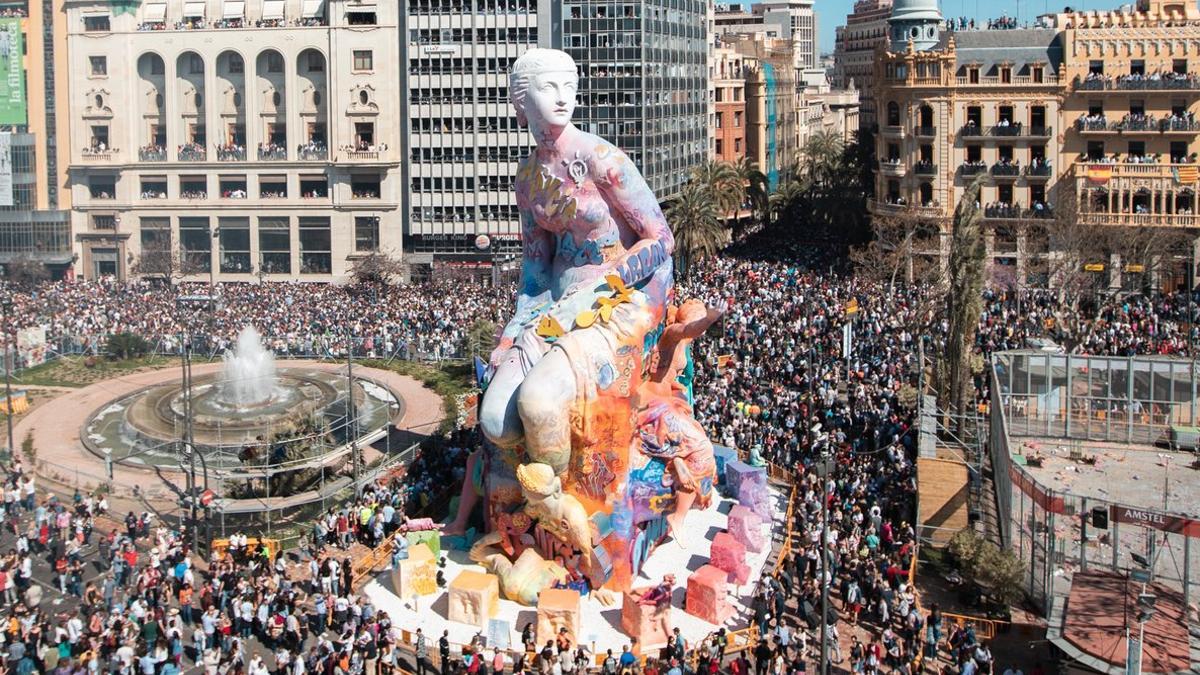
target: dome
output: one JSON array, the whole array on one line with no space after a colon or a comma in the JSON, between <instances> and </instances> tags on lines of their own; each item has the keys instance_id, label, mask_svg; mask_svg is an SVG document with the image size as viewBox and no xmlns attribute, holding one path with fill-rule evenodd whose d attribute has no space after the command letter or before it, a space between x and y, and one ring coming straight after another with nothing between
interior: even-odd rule
<instances>
[{"instance_id":1,"label":"dome","mask_svg":"<svg viewBox=\"0 0 1200 675\"><path fill-rule=\"evenodd\" d=\"M917 21L930 20L941 21L942 17L937 0L895 0L890 20L894 22L899 21Z\"/></svg>"}]
</instances>

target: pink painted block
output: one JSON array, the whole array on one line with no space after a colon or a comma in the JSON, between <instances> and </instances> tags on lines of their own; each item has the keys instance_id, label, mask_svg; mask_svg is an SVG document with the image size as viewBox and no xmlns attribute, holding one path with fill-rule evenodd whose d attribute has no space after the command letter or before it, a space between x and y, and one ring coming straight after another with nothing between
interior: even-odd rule
<instances>
[{"instance_id":1,"label":"pink painted block","mask_svg":"<svg viewBox=\"0 0 1200 675\"><path fill-rule=\"evenodd\" d=\"M746 506L736 505L731 508L728 518L728 530L735 540L742 544L747 551L758 553L766 549L767 541L762 531L763 520L761 516Z\"/></svg>"},{"instance_id":2,"label":"pink painted block","mask_svg":"<svg viewBox=\"0 0 1200 675\"><path fill-rule=\"evenodd\" d=\"M722 624L734 613L728 601L728 590L725 571L710 565L705 565L688 577L684 611L711 624Z\"/></svg>"},{"instance_id":3,"label":"pink painted block","mask_svg":"<svg viewBox=\"0 0 1200 675\"><path fill-rule=\"evenodd\" d=\"M770 521L772 514L772 508L770 498L770 494L766 486L750 483L745 485L743 490L739 493L738 500L741 505L748 508L758 515L765 521Z\"/></svg>"},{"instance_id":4,"label":"pink painted block","mask_svg":"<svg viewBox=\"0 0 1200 675\"><path fill-rule=\"evenodd\" d=\"M740 500L744 490L756 485L765 488L767 483L766 471L764 467L753 467L746 463L737 460L725 463L727 490L730 495Z\"/></svg>"},{"instance_id":5,"label":"pink painted block","mask_svg":"<svg viewBox=\"0 0 1200 675\"><path fill-rule=\"evenodd\" d=\"M639 600L643 594L651 590L651 587L643 587L624 592L622 601L621 624L622 631L627 635L636 639L639 646L644 648L666 644L671 625L671 608L669 596L656 604L641 604Z\"/></svg>"},{"instance_id":6,"label":"pink painted block","mask_svg":"<svg viewBox=\"0 0 1200 675\"><path fill-rule=\"evenodd\" d=\"M721 532L716 535L710 550L710 565L725 571L728 575L727 580L738 585L746 583L749 577L750 571L745 562L746 558L746 547L728 532Z\"/></svg>"}]
</instances>

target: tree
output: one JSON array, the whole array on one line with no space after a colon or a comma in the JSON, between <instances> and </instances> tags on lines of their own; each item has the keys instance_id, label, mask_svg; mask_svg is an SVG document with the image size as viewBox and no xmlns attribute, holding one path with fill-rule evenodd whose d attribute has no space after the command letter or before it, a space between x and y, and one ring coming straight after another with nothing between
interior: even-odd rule
<instances>
[{"instance_id":1,"label":"tree","mask_svg":"<svg viewBox=\"0 0 1200 675\"><path fill-rule=\"evenodd\" d=\"M914 208L910 207L906 212L895 216L878 216L872 222L872 239L864 245L850 249L850 257L859 275L887 284L889 296L893 291L902 270L904 274L903 280L908 283L913 282L914 242L919 231L919 221Z\"/></svg>"},{"instance_id":2,"label":"tree","mask_svg":"<svg viewBox=\"0 0 1200 675\"><path fill-rule=\"evenodd\" d=\"M189 276L208 272L208 267L201 262L209 260L209 251L192 251L176 248L154 246L143 248L138 256L133 261L130 269L133 274L148 277L158 277L169 280L180 280Z\"/></svg>"},{"instance_id":3,"label":"tree","mask_svg":"<svg viewBox=\"0 0 1200 675\"><path fill-rule=\"evenodd\" d=\"M20 287L26 287L35 285L49 279L50 274L44 263L26 255L22 255L12 259L4 265L5 276L12 285Z\"/></svg>"},{"instance_id":4,"label":"tree","mask_svg":"<svg viewBox=\"0 0 1200 675\"><path fill-rule=\"evenodd\" d=\"M365 284L378 284L387 285L397 278L402 278L407 270L404 262L386 253L377 251L354 260L349 273L354 283Z\"/></svg>"},{"instance_id":5,"label":"tree","mask_svg":"<svg viewBox=\"0 0 1200 675\"><path fill-rule=\"evenodd\" d=\"M968 527L956 533L949 542L947 551L955 560L964 579L984 589L1001 605L1010 606L1023 598L1024 565L1012 550L1001 549Z\"/></svg>"},{"instance_id":6,"label":"tree","mask_svg":"<svg viewBox=\"0 0 1200 675\"><path fill-rule=\"evenodd\" d=\"M465 352L476 355L486 360L489 356L496 343L497 326L493 321L485 319L477 319L469 326L466 336Z\"/></svg>"},{"instance_id":7,"label":"tree","mask_svg":"<svg viewBox=\"0 0 1200 675\"><path fill-rule=\"evenodd\" d=\"M718 214L724 218L737 213L746 196L746 187L736 165L720 160L711 160L694 169L692 177L693 181L699 183L709 194Z\"/></svg>"},{"instance_id":8,"label":"tree","mask_svg":"<svg viewBox=\"0 0 1200 675\"><path fill-rule=\"evenodd\" d=\"M689 273L691 264L716 254L725 238L725 233L720 223L718 211L707 189L701 183L691 182L684 186L678 197L669 204L665 214L672 227L675 240L675 263L681 277L686 279Z\"/></svg>"},{"instance_id":9,"label":"tree","mask_svg":"<svg viewBox=\"0 0 1200 675\"><path fill-rule=\"evenodd\" d=\"M152 345L146 340L140 336L129 332L123 332L110 335L106 344L106 352L111 359L122 360L144 356L151 351Z\"/></svg>"},{"instance_id":10,"label":"tree","mask_svg":"<svg viewBox=\"0 0 1200 675\"><path fill-rule=\"evenodd\" d=\"M764 173L748 157L744 157L734 166L738 176L739 183L744 186L744 200L749 202L753 214L752 221L765 224L768 216L768 180Z\"/></svg>"},{"instance_id":11,"label":"tree","mask_svg":"<svg viewBox=\"0 0 1200 675\"><path fill-rule=\"evenodd\" d=\"M801 151L798 164L784 174L788 176L777 188L771 198L770 209L773 225L780 228L803 228L806 238L816 235L840 240L859 241L865 239L867 222L865 192L861 182L861 172L858 162L859 147L846 145L838 134L831 132L820 132L809 138Z\"/></svg>"},{"instance_id":12,"label":"tree","mask_svg":"<svg viewBox=\"0 0 1200 675\"><path fill-rule=\"evenodd\" d=\"M983 176L976 176L966 189L955 210L949 257L949 282L946 295L946 304L949 322L949 331L947 336L945 366L949 371L943 381L942 399L949 403L952 410L963 412L974 383L971 373L971 354L981 312L986 260L986 246L982 224L982 214L978 205Z\"/></svg>"}]
</instances>

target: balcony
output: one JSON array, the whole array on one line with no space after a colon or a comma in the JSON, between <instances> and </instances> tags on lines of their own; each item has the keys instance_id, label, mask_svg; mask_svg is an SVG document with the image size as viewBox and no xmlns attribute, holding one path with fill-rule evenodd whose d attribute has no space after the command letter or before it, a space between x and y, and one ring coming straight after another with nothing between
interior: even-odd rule
<instances>
[{"instance_id":1,"label":"balcony","mask_svg":"<svg viewBox=\"0 0 1200 675\"><path fill-rule=\"evenodd\" d=\"M1052 127L1042 126L1029 126L1024 128L1028 137L1043 138L1048 138L1053 136L1053 131Z\"/></svg>"},{"instance_id":2,"label":"balcony","mask_svg":"<svg viewBox=\"0 0 1200 675\"><path fill-rule=\"evenodd\" d=\"M1175 175L1181 168L1195 169L1198 164L1192 163L1115 162L1108 160L1101 161L1082 159L1074 164L1074 170L1077 177L1086 178L1091 178L1098 183L1102 183L1112 179L1130 178L1135 179L1160 179L1169 180L1175 185Z\"/></svg>"},{"instance_id":3,"label":"balcony","mask_svg":"<svg viewBox=\"0 0 1200 675\"><path fill-rule=\"evenodd\" d=\"M975 124L969 123L960 128L960 133L962 137L976 137L984 135L981 127Z\"/></svg>"},{"instance_id":4,"label":"balcony","mask_svg":"<svg viewBox=\"0 0 1200 675\"><path fill-rule=\"evenodd\" d=\"M328 159L328 148L323 144L308 144L310 145L301 146L298 151L298 159L301 161L323 161Z\"/></svg>"},{"instance_id":5,"label":"balcony","mask_svg":"<svg viewBox=\"0 0 1200 675\"><path fill-rule=\"evenodd\" d=\"M246 161L246 150L244 146L231 144L223 146L216 146L215 151L216 159L221 162Z\"/></svg>"},{"instance_id":6,"label":"balcony","mask_svg":"<svg viewBox=\"0 0 1200 675\"><path fill-rule=\"evenodd\" d=\"M100 163L112 161L116 155L117 150L111 148L107 148L103 150L87 148L80 150L84 162L95 162Z\"/></svg>"},{"instance_id":7,"label":"balcony","mask_svg":"<svg viewBox=\"0 0 1200 675\"><path fill-rule=\"evenodd\" d=\"M1015 179L1020 175L1021 171L1020 166L1015 164L1006 164L998 163L991 166L991 174L993 178L1002 179Z\"/></svg>"},{"instance_id":8,"label":"balcony","mask_svg":"<svg viewBox=\"0 0 1200 675\"><path fill-rule=\"evenodd\" d=\"M1128 75L1119 76L1115 78L1102 76L1084 78L1076 77L1073 82L1073 88L1078 91L1140 91L1185 92L1200 92L1200 78L1193 74L1179 75L1172 73L1161 75L1142 76Z\"/></svg>"},{"instance_id":9,"label":"balcony","mask_svg":"<svg viewBox=\"0 0 1200 675\"><path fill-rule=\"evenodd\" d=\"M941 207L936 205L922 206L915 206L907 204L900 204L877 200L869 200L868 205L870 212L878 216L912 216L926 218L940 218L945 216Z\"/></svg>"},{"instance_id":10,"label":"balcony","mask_svg":"<svg viewBox=\"0 0 1200 675\"><path fill-rule=\"evenodd\" d=\"M201 162L206 161L207 156L205 146L193 143L180 147L177 156L179 161L192 162Z\"/></svg>"},{"instance_id":11,"label":"balcony","mask_svg":"<svg viewBox=\"0 0 1200 675\"><path fill-rule=\"evenodd\" d=\"M936 127L932 126L918 126L914 128L915 136L923 138L933 138L936 134Z\"/></svg>"},{"instance_id":12,"label":"balcony","mask_svg":"<svg viewBox=\"0 0 1200 675\"><path fill-rule=\"evenodd\" d=\"M988 220L1043 220L1053 218L1053 210L1045 204L1038 203L1031 209L1022 207L1018 204L994 204L984 207L983 217Z\"/></svg>"},{"instance_id":13,"label":"balcony","mask_svg":"<svg viewBox=\"0 0 1200 675\"><path fill-rule=\"evenodd\" d=\"M925 161L918 161L913 168L915 174L929 176L937 174L937 166L931 162Z\"/></svg>"},{"instance_id":14,"label":"balcony","mask_svg":"<svg viewBox=\"0 0 1200 675\"><path fill-rule=\"evenodd\" d=\"M258 161L287 161L287 152L286 147L279 145L272 144L270 145L260 145L258 148Z\"/></svg>"},{"instance_id":15,"label":"balcony","mask_svg":"<svg viewBox=\"0 0 1200 675\"><path fill-rule=\"evenodd\" d=\"M902 138L904 134L903 131L903 127L896 125L884 125L880 130L882 135L886 138Z\"/></svg>"},{"instance_id":16,"label":"balcony","mask_svg":"<svg viewBox=\"0 0 1200 675\"><path fill-rule=\"evenodd\" d=\"M965 162L959 167L960 174L967 177L974 176L986 172L987 166L983 162L975 163Z\"/></svg>"},{"instance_id":17,"label":"balcony","mask_svg":"<svg viewBox=\"0 0 1200 675\"><path fill-rule=\"evenodd\" d=\"M1001 124L993 126L990 131L991 135L999 137L1016 137L1022 135L1022 126L1019 122L1015 124Z\"/></svg>"},{"instance_id":18,"label":"balcony","mask_svg":"<svg viewBox=\"0 0 1200 675\"><path fill-rule=\"evenodd\" d=\"M1200 216L1192 214L1142 214L1091 212L1079 212L1079 218L1085 222L1096 225L1118 226L1122 227L1137 226L1149 227L1192 228L1200 227Z\"/></svg>"},{"instance_id":19,"label":"balcony","mask_svg":"<svg viewBox=\"0 0 1200 675\"><path fill-rule=\"evenodd\" d=\"M376 161L380 159L380 151L376 150L346 150L346 158L349 160L360 160Z\"/></svg>"},{"instance_id":20,"label":"balcony","mask_svg":"<svg viewBox=\"0 0 1200 675\"><path fill-rule=\"evenodd\" d=\"M1029 179L1048 179L1053 176L1053 167L1047 164L1032 165L1032 164L1025 167L1025 176Z\"/></svg>"},{"instance_id":21,"label":"balcony","mask_svg":"<svg viewBox=\"0 0 1200 675\"><path fill-rule=\"evenodd\" d=\"M902 177L905 173L905 169L904 165L900 159L896 158L891 160L879 160L879 167L880 171L884 176L895 177Z\"/></svg>"},{"instance_id":22,"label":"balcony","mask_svg":"<svg viewBox=\"0 0 1200 675\"><path fill-rule=\"evenodd\" d=\"M139 148L139 161L146 162L163 162L167 161L167 153L165 147L154 145Z\"/></svg>"},{"instance_id":23,"label":"balcony","mask_svg":"<svg viewBox=\"0 0 1200 675\"><path fill-rule=\"evenodd\" d=\"M956 84L961 87L999 86L1008 88L1017 87L1048 87L1057 88L1061 81L1058 76L1047 73L1039 80L1030 75L1013 75L1007 83L999 76L980 76L976 82L971 82L968 76L956 77Z\"/></svg>"}]
</instances>

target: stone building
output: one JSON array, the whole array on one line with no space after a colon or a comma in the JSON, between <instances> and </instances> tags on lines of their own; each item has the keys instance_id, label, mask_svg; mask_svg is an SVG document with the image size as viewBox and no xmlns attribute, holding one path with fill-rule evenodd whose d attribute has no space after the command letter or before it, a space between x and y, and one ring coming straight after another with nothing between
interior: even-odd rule
<instances>
[{"instance_id":1,"label":"stone building","mask_svg":"<svg viewBox=\"0 0 1200 675\"><path fill-rule=\"evenodd\" d=\"M860 0L854 4L854 12L847 16L845 25L837 27L834 58L835 63L831 82L834 88L843 89L855 88L860 92L861 122L868 129L875 125L875 107L873 97L873 85L876 48L889 40L887 22L892 10L892 0Z\"/></svg>"},{"instance_id":2,"label":"stone building","mask_svg":"<svg viewBox=\"0 0 1200 675\"><path fill-rule=\"evenodd\" d=\"M400 64L397 4L358 0L147 0L130 13L102 0L68 0L66 12L71 79L61 113L70 116L72 222L81 276L148 274L188 278L337 280L346 278L356 258L378 251L399 253L402 247L399 70Z\"/></svg>"}]
</instances>

